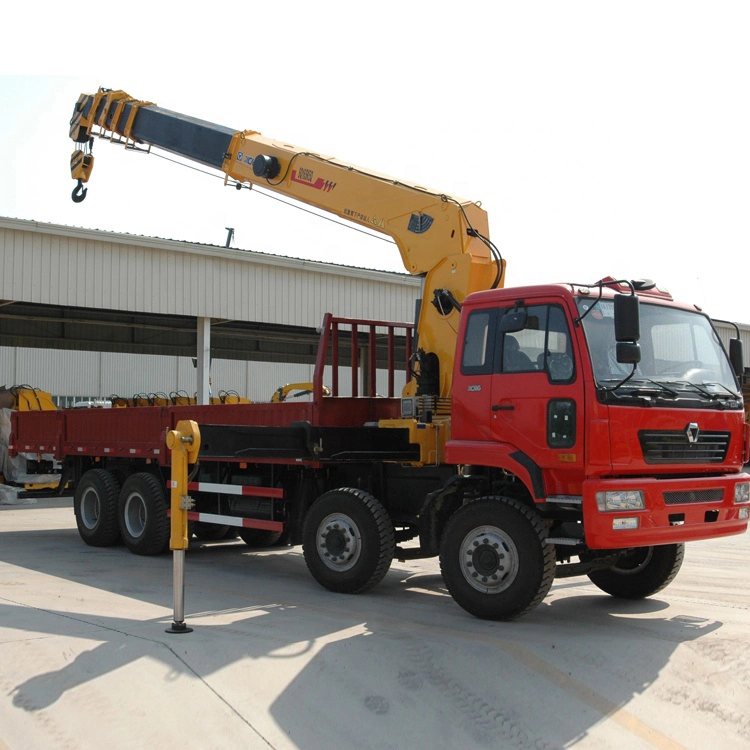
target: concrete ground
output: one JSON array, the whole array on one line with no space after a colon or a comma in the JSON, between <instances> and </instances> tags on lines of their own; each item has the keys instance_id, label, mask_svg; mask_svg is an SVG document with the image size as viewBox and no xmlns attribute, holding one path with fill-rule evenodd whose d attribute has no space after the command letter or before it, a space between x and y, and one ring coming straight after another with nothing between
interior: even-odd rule
<instances>
[{"instance_id":1,"label":"concrete ground","mask_svg":"<svg viewBox=\"0 0 750 750\"><path fill-rule=\"evenodd\" d=\"M185 620L195 631L181 636L164 633L173 620L172 557L138 558L121 547L94 550L79 541L69 497L23 505L0 505L0 750L181 747L190 748L462 748L750 748L750 535L690 545L682 571L674 583L653 600L617 602L584 579L561 579L537 611L513 623L485 623L464 613L445 592L436 560L395 563L383 583L364 596L335 595L322 589L309 577L299 548L252 552L241 542L198 543L186 555Z\"/></svg>"}]
</instances>

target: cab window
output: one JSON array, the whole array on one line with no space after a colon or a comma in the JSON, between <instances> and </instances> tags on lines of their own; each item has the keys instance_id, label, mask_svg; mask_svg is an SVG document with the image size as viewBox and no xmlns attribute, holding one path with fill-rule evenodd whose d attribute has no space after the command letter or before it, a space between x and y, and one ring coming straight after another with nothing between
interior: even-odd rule
<instances>
[{"instance_id":1,"label":"cab window","mask_svg":"<svg viewBox=\"0 0 750 750\"><path fill-rule=\"evenodd\" d=\"M569 329L563 309L557 305L536 305L527 307L526 322L522 330L503 334L500 348L502 352L498 368L499 372L546 372L550 382L570 382L574 376L574 363Z\"/></svg>"},{"instance_id":2,"label":"cab window","mask_svg":"<svg viewBox=\"0 0 750 750\"><path fill-rule=\"evenodd\" d=\"M492 370L494 351L494 336L496 314L496 310L478 310L471 313L467 323L461 365L461 373L467 375L490 374Z\"/></svg>"}]
</instances>

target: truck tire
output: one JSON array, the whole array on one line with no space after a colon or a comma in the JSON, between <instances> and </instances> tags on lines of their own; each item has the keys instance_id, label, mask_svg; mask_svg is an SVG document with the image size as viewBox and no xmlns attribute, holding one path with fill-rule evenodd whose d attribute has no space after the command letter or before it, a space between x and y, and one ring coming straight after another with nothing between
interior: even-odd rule
<instances>
[{"instance_id":1,"label":"truck tire","mask_svg":"<svg viewBox=\"0 0 750 750\"><path fill-rule=\"evenodd\" d=\"M283 532L243 527L238 529L237 533L244 543L252 548L266 548L274 546L281 538Z\"/></svg>"},{"instance_id":2,"label":"truck tire","mask_svg":"<svg viewBox=\"0 0 750 750\"><path fill-rule=\"evenodd\" d=\"M307 514L303 529L303 553L308 569L317 582L329 591L354 594L363 592L373 587L383 579L391 564L395 551L395 535L391 520L382 504L369 493L353 488L342 488L327 492L314 501Z\"/></svg>"},{"instance_id":3,"label":"truck tire","mask_svg":"<svg viewBox=\"0 0 750 750\"><path fill-rule=\"evenodd\" d=\"M165 489L160 480L153 474L142 472L131 475L124 483L119 497L118 514L121 535L124 543L131 552L140 555L156 555L162 553L169 543L170 531L170 523L167 513L168 506Z\"/></svg>"},{"instance_id":4,"label":"truck tire","mask_svg":"<svg viewBox=\"0 0 750 750\"><path fill-rule=\"evenodd\" d=\"M120 535L118 523L118 498L120 490L119 484L111 473L102 469L94 469L85 472L76 488L74 499L74 512L79 533L83 541L90 546L101 547L111 546L119 540Z\"/></svg>"},{"instance_id":5,"label":"truck tire","mask_svg":"<svg viewBox=\"0 0 750 750\"><path fill-rule=\"evenodd\" d=\"M474 616L489 620L510 620L531 611L544 599L554 581L556 561L554 546L546 544L547 529L535 511L516 499L496 496L477 499L461 507L449 518L441 539L440 566L445 584L458 605Z\"/></svg>"},{"instance_id":6,"label":"truck tire","mask_svg":"<svg viewBox=\"0 0 750 750\"><path fill-rule=\"evenodd\" d=\"M641 599L657 593L671 583L680 570L684 557L684 543L652 547L638 548L622 556L612 568L589 572L588 577L598 588L615 597L626 599Z\"/></svg>"}]
</instances>

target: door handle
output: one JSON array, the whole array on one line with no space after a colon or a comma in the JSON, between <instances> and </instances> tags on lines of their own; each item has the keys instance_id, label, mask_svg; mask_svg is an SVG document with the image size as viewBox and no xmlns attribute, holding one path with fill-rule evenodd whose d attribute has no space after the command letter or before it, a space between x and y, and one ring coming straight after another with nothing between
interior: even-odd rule
<instances>
[{"instance_id":1,"label":"door handle","mask_svg":"<svg viewBox=\"0 0 750 750\"><path fill-rule=\"evenodd\" d=\"M506 411L513 410L515 409L514 405L510 404L504 405L494 404L492 407L492 411Z\"/></svg>"}]
</instances>

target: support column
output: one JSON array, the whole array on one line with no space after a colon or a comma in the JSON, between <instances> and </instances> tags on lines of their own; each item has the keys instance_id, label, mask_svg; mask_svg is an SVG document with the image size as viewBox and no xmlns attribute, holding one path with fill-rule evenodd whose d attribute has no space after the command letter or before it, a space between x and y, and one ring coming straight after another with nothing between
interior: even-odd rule
<instances>
[{"instance_id":1,"label":"support column","mask_svg":"<svg viewBox=\"0 0 750 750\"><path fill-rule=\"evenodd\" d=\"M170 508L171 512L170 527L171 531L170 548L173 552L173 591L174 617L172 626L165 631L172 634L181 634L193 632L184 622L184 588L185 552L189 546L188 535L188 513L194 506L194 500L188 496L188 469L190 464L195 464L198 459L200 447L200 432L197 423L191 420L180 420L176 426L176 430L172 430L167 433L166 440L167 447L171 453Z\"/></svg>"},{"instance_id":2,"label":"support column","mask_svg":"<svg viewBox=\"0 0 750 750\"><path fill-rule=\"evenodd\" d=\"M210 361L211 339L211 318L199 317L197 320L197 363L196 367L197 379L197 404L210 404Z\"/></svg>"}]
</instances>

